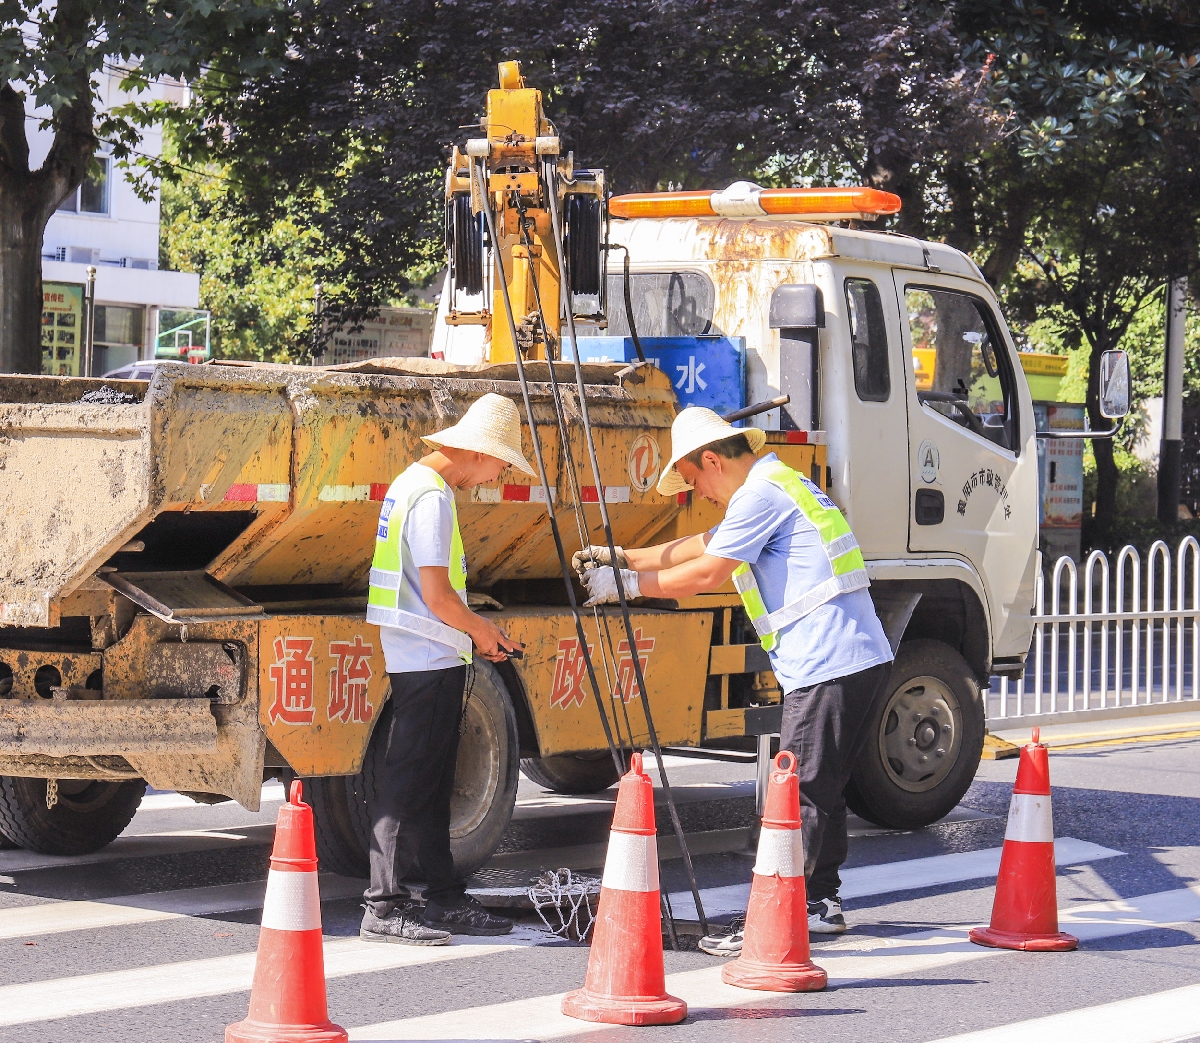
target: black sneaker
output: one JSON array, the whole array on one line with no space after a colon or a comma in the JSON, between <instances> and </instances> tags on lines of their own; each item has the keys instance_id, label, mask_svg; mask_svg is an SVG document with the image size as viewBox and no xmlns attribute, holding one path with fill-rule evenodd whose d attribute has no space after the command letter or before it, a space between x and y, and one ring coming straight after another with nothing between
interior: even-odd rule
<instances>
[{"instance_id":1,"label":"black sneaker","mask_svg":"<svg viewBox=\"0 0 1200 1043\"><path fill-rule=\"evenodd\" d=\"M831 898L808 902L807 907L809 916L808 927L810 935L815 934L837 934L846 933L847 925L843 915L840 897L835 895Z\"/></svg>"},{"instance_id":2,"label":"black sneaker","mask_svg":"<svg viewBox=\"0 0 1200 1043\"><path fill-rule=\"evenodd\" d=\"M701 950L711 955L723 957L736 957L740 955L742 949L745 926L745 916L735 916L724 930L714 932L704 937L699 941L698 946Z\"/></svg>"},{"instance_id":3,"label":"black sneaker","mask_svg":"<svg viewBox=\"0 0 1200 1043\"><path fill-rule=\"evenodd\" d=\"M396 907L385 919L377 917L371 907L367 906L360 928L360 938L364 941L426 946L443 945L450 943L450 935L447 931L431 928L423 922L419 911L412 904Z\"/></svg>"},{"instance_id":4,"label":"black sneaker","mask_svg":"<svg viewBox=\"0 0 1200 1043\"><path fill-rule=\"evenodd\" d=\"M429 927L455 934L482 936L494 936L507 934L513 930L513 921L490 913L469 895L465 895L455 904L447 907L434 900L427 901L424 912L424 921Z\"/></svg>"}]
</instances>

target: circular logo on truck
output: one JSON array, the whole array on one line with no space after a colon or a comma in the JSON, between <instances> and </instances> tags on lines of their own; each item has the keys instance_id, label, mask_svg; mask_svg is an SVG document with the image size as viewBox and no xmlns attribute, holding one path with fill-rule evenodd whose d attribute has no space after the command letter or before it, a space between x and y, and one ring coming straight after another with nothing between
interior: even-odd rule
<instances>
[{"instance_id":1,"label":"circular logo on truck","mask_svg":"<svg viewBox=\"0 0 1200 1043\"><path fill-rule=\"evenodd\" d=\"M937 446L930 440L926 439L920 445L918 451L918 466L921 479L927 484L931 484L938 480L940 465L940 456Z\"/></svg>"},{"instance_id":2,"label":"circular logo on truck","mask_svg":"<svg viewBox=\"0 0 1200 1043\"><path fill-rule=\"evenodd\" d=\"M639 492L644 493L650 490L658 479L661 465L661 454L657 440L647 434L641 434L631 443L628 460L628 471L632 488Z\"/></svg>"}]
</instances>

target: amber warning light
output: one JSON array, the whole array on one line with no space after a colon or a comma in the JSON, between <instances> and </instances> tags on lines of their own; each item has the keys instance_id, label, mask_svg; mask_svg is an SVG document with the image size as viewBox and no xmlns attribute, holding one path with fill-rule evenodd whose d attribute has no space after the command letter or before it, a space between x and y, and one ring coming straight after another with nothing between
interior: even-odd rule
<instances>
[{"instance_id":1,"label":"amber warning light","mask_svg":"<svg viewBox=\"0 0 1200 1043\"><path fill-rule=\"evenodd\" d=\"M613 217L624 218L713 217L793 217L816 221L826 221L883 216L899 213L902 201L894 194L868 187L806 188L764 189L749 182L737 182L720 192L664 192L629 194L611 197L608 210Z\"/></svg>"}]
</instances>

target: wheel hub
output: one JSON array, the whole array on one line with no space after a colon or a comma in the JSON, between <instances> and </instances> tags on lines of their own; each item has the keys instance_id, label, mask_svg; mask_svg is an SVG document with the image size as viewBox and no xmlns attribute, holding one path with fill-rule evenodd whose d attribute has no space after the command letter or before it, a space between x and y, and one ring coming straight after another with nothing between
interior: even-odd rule
<instances>
[{"instance_id":1,"label":"wheel hub","mask_svg":"<svg viewBox=\"0 0 1200 1043\"><path fill-rule=\"evenodd\" d=\"M451 837L456 839L467 835L479 827L492 805L501 781L501 767L499 759L501 723L494 720L483 699L471 698L467 705L464 730L461 736L458 750L454 788L451 800Z\"/></svg>"},{"instance_id":2,"label":"wheel hub","mask_svg":"<svg viewBox=\"0 0 1200 1043\"><path fill-rule=\"evenodd\" d=\"M925 792L937 786L947 775L957 760L962 740L962 718L959 703L950 687L936 677L923 676L909 680L894 692L883 716L883 726L879 740L883 763L893 783L910 792Z\"/></svg>"}]
</instances>

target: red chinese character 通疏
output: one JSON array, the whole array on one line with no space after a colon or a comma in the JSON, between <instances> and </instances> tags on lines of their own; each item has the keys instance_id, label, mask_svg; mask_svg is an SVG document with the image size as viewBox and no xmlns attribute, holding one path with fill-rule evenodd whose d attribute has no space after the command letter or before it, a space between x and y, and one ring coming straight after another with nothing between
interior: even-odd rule
<instances>
[{"instance_id":1,"label":"red chinese character \u901a\u758f","mask_svg":"<svg viewBox=\"0 0 1200 1043\"><path fill-rule=\"evenodd\" d=\"M368 683L372 675L370 661L374 647L363 642L361 635L356 634L352 642L342 641L329 643L329 654L338 660L330 673L329 698L327 714L330 721L339 720L344 723L367 723L372 719L373 707L368 700Z\"/></svg>"},{"instance_id":2,"label":"red chinese character \u901a\u758f","mask_svg":"<svg viewBox=\"0 0 1200 1043\"><path fill-rule=\"evenodd\" d=\"M277 637L273 644L276 662L268 671L274 686L274 698L268 712L270 723L282 722L292 725L311 725L314 719L314 662L311 655L315 639L310 637Z\"/></svg>"}]
</instances>

